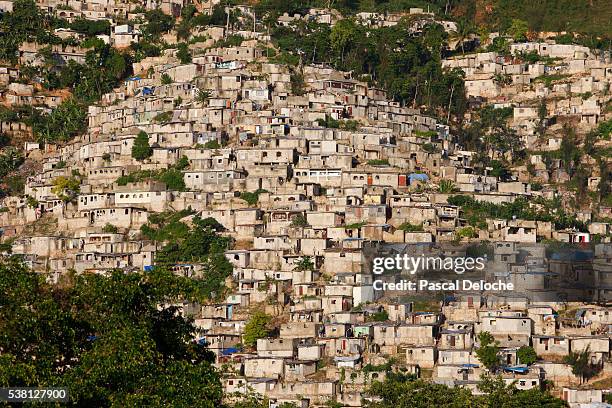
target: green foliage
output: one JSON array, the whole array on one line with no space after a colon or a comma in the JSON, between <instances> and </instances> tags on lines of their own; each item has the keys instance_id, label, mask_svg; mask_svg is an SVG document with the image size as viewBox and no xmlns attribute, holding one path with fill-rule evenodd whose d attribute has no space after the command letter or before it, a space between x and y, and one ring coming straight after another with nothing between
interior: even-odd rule
<instances>
[{"instance_id":1,"label":"green foliage","mask_svg":"<svg viewBox=\"0 0 612 408\"><path fill-rule=\"evenodd\" d=\"M384 382L375 381L370 387L369 394L378 398L372 399L366 406L369 408L391 408L404 407L419 408L442 407L464 407L471 406L470 402L473 397L471 393L467 388L457 387L452 388L439 384L430 383L420 379L416 380L408 379L409 380L397 379L397 376L387 376Z\"/></svg>"},{"instance_id":2,"label":"green foliage","mask_svg":"<svg viewBox=\"0 0 612 408\"><path fill-rule=\"evenodd\" d=\"M8 174L14 171L19 168L24 161L23 153L14 148L10 147L5 149L0 156L0 179L4 179Z\"/></svg>"},{"instance_id":3,"label":"green foliage","mask_svg":"<svg viewBox=\"0 0 612 408\"><path fill-rule=\"evenodd\" d=\"M141 130L136 137L133 144L131 151L131 156L138 161L142 161L152 156L153 150L149 144L149 137L147 133Z\"/></svg>"},{"instance_id":4,"label":"green foliage","mask_svg":"<svg viewBox=\"0 0 612 408\"><path fill-rule=\"evenodd\" d=\"M501 37L498 37L494 38L490 45L488 46L487 51L492 52L496 52L502 55L509 55L510 53L510 46L506 38L499 36Z\"/></svg>"},{"instance_id":5,"label":"green foliage","mask_svg":"<svg viewBox=\"0 0 612 408\"><path fill-rule=\"evenodd\" d=\"M185 191L186 187L184 180L183 173L176 169L169 169L162 172L158 179L163 182L164 182L169 190L180 191Z\"/></svg>"},{"instance_id":6,"label":"green foliage","mask_svg":"<svg viewBox=\"0 0 612 408\"><path fill-rule=\"evenodd\" d=\"M575 129L567 125L564 125L563 130L563 134L559 150L560 158L567 173L572 177L581 159L581 154L576 137Z\"/></svg>"},{"instance_id":7,"label":"green foliage","mask_svg":"<svg viewBox=\"0 0 612 408\"><path fill-rule=\"evenodd\" d=\"M400 230L407 232L422 232L424 231L423 226L422 224L418 225L414 225L409 222L404 222L397 228Z\"/></svg>"},{"instance_id":8,"label":"green foliage","mask_svg":"<svg viewBox=\"0 0 612 408\"><path fill-rule=\"evenodd\" d=\"M549 0L544 3L536 3L526 0L494 0L491 4L492 12L486 14L484 24L493 31L501 30L505 31L509 27L513 26L513 20L518 19L526 21L529 28L534 31L575 32L589 34L583 38L597 48L598 40L609 39L611 35L610 24L610 10L608 2L590 2L586 0ZM475 1L468 0L461 5L471 11L470 18L475 15L478 6Z\"/></svg>"},{"instance_id":9,"label":"green foliage","mask_svg":"<svg viewBox=\"0 0 612 408\"><path fill-rule=\"evenodd\" d=\"M439 183L438 190L440 193L445 194L449 194L458 191L458 189L454 182L451 180L446 179L442 179Z\"/></svg>"},{"instance_id":10,"label":"green foliage","mask_svg":"<svg viewBox=\"0 0 612 408\"><path fill-rule=\"evenodd\" d=\"M218 149L222 147L220 143L215 139L214 140L210 140L204 143L204 148L209 149Z\"/></svg>"},{"instance_id":11,"label":"green foliage","mask_svg":"<svg viewBox=\"0 0 612 408\"><path fill-rule=\"evenodd\" d=\"M2 178L2 184L0 184L0 191L5 192L9 194L18 196L24 194L25 184L25 178L20 175L13 175Z\"/></svg>"},{"instance_id":12,"label":"green foliage","mask_svg":"<svg viewBox=\"0 0 612 408\"><path fill-rule=\"evenodd\" d=\"M165 183L169 190L180 191L185 191L186 187L183 174L178 168L184 164L184 162L179 161L177 165L168 169L158 170L140 170L117 178L116 183L120 186L124 186L130 183L134 183L149 180L157 180Z\"/></svg>"},{"instance_id":13,"label":"green foliage","mask_svg":"<svg viewBox=\"0 0 612 408\"><path fill-rule=\"evenodd\" d=\"M386 90L393 99L409 104L430 106L432 111L446 111L450 108L452 114L461 115L466 108L466 104L463 81L463 73L459 70L443 70L441 66L441 55L446 35L441 27L434 23L425 27L423 36L414 36L411 30L412 23L409 18L403 19L394 27L369 28L359 24L349 17L340 21L331 28L327 25L310 22L296 22L288 27L276 27L272 33L272 38L280 52L275 61L297 65L300 60L312 62L331 63L336 68L347 71L352 71L355 77L365 76L376 79L376 84ZM334 127L334 122L327 120L326 127Z\"/></svg>"},{"instance_id":14,"label":"green foliage","mask_svg":"<svg viewBox=\"0 0 612 408\"><path fill-rule=\"evenodd\" d=\"M245 201L251 206L253 206L257 204L258 200L260 194L265 193L268 191L264 189L259 189L254 192L243 192L240 194L240 198Z\"/></svg>"},{"instance_id":15,"label":"green foliage","mask_svg":"<svg viewBox=\"0 0 612 408\"><path fill-rule=\"evenodd\" d=\"M315 269L315 265L310 256L302 256L295 264L294 270L297 271L314 271Z\"/></svg>"},{"instance_id":16,"label":"green foliage","mask_svg":"<svg viewBox=\"0 0 612 408\"><path fill-rule=\"evenodd\" d=\"M85 34L89 37L94 37L94 36L103 34L110 35L110 22L107 20L89 20L82 18L77 18L70 23L69 27L77 32Z\"/></svg>"},{"instance_id":17,"label":"green foliage","mask_svg":"<svg viewBox=\"0 0 612 408\"><path fill-rule=\"evenodd\" d=\"M102 232L106 233L110 233L115 234L118 232L118 228L115 225L108 223L102 228Z\"/></svg>"},{"instance_id":18,"label":"green foliage","mask_svg":"<svg viewBox=\"0 0 612 408\"><path fill-rule=\"evenodd\" d=\"M367 164L373 166L389 166L389 160L387 159L373 159L367 161Z\"/></svg>"},{"instance_id":19,"label":"green foliage","mask_svg":"<svg viewBox=\"0 0 612 408\"><path fill-rule=\"evenodd\" d=\"M146 11L145 16L147 23L143 26L142 31L146 40L153 41L159 40L161 36L172 29L174 25L174 18L171 16L164 13L159 9Z\"/></svg>"},{"instance_id":20,"label":"green foliage","mask_svg":"<svg viewBox=\"0 0 612 408\"><path fill-rule=\"evenodd\" d=\"M478 234L474 228L470 226L469 226L458 229L455 234L458 239L465 238L477 238Z\"/></svg>"},{"instance_id":21,"label":"green foliage","mask_svg":"<svg viewBox=\"0 0 612 408\"><path fill-rule=\"evenodd\" d=\"M437 137L437 132L433 131L426 131L414 130L413 132L414 136L421 138L430 139Z\"/></svg>"},{"instance_id":22,"label":"green foliage","mask_svg":"<svg viewBox=\"0 0 612 408\"><path fill-rule=\"evenodd\" d=\"M90 274L71 276L61 285L52 285L45 282L44 276L31 272L16 258L0 259L0 347L3 351L0 357L0 385L4 387L13 386L63 386L69 389L71 403L77 406L197 406L212 408L221 404L222 389L218 374L211 363L214 359L211 353L194 341L196 329L192 321L184 318L175 307L159 307L167 303L180 301L190 295L191 280L156 271L147 274L114 272L108 275Z\"/></svg>"},{"instance_id":23,"label":"green foliage","mask_svg":"<svg viewBox=\"0 0 612 408\"><path fill-rule=\"evenodd\" d=\"M187 168L190 164L189 159L185 155L181 156L174 167L178 170L183 170Z\"/></svg>"},{"instance_id":24,"label":"green foliage","mask_svg":"<svg viewBox=\"0 0 612 408\"><path fill-rule=\"evenodd\" d=\"M39 201L37 200L33 197L28 195L27 197L26 195L26 202L29 208L37 208L39 205Z\"/></svg>"},{"instance_id":25,"label":"green foliage","mask_svg":"<svg viewBox=\"0 0 612 408\"><path fill-rule=\"evenodd\" d=\"M498 344L490 333L485 331L478 334L478 339L480 346L474 350L480 362L488 369L494 372L498 368L500 364L499 348Z\"/></svg>"},{"instance_id":26,"label":"green foliage","mask_svg":"<svg viewBox=\"0 0 612 408\"><path fill-rule=\"evenodd\" d=\"M43 114L35 113L28 122L31 123L33 131L39 141L68 141L85 130L87 125L86 122L87 115L85 106L74 98L69 98L63 102L49 114Z\"/></svg>"},{"instance_id":27,"label":"green foliage","mask_svg":"<svg viewBox=\"0 0 612 408\"><path fill-rule=\"evenodd\" d=\"M564 363L570 365L572 368L572 373L577 376L579 376L584 379L588 379L593 377L599 373L600 367L591 364L590 354L590 349L587 345L587 348L581 351L572 351L568 356L564 357Z\"/></svg>"},{"instance_id":28,"label":"green foliage","mask_svg":"<svg viewBox=\"0 0 612 408\"><path fill-rule=\"evenodd\" d=\"M13 11L3 13L0 17L0 28L3 34L0 38L0 59L16 62L18 48L22 42L29 41L35 41L43 44L54 40L44 28L50 24L49 19L44 15L33 0L17 0L13 2Z\"/></svg>"},{"instance_id":29,"label":"green foliage","mask_svg":"<svg viewBox=\"0 0 612 408\"><path fill-rule=\"evenodd\" d=\"M167 73L163 73L161 76L161 84L164 85L168 85L173 83L173 81L171 77Z\"/></svg>"},{"instance_id":30,"label":"green foliage","mask_svg":"<svg viewBox=\"0 0 612 408\"><path fill-rule=\"evenodd\" d=\"M33 71L29 76L31 81L34 76L43 78L42 86L49 89L69 88L74 96L65 100L55 109L50 113L44 113L30 107L21 109L18 115L20 120L31 126L35 136L39 141L46 142L67 141L84 131L87 125L87 105L99 100L103 94L112 91L118 82L130 73L131 67L131 57L126 53L122 53L109 45L96 41L85 55L85 64L79 64L71 60L66 64L57 66L56 62L57 58L53 54L50 47L46 47L41 51L45 56L47 65ZM22 73L26 73L28 69L22 69Z\"/></svg>"},{"instance_id":31,"label":"green foliage","mask_svg":"<svg viewBox=\"0 0 612 408\"><path fill-rule=\"evenodd\" d=\"M523 20L517 19L513 19L510 26L507 31L510 36L517 42L526 41L527 39L527 32L529 31L529 27L527 22Z\"/></svg>"},{"instance_id":32,"label":"green foliage","mask_svg":"<svg viewBox=\"0 0 612 408\"><path fill-rule=\"evenodd\" d=\"M192 59L192 56L186 43L180 43L178 46L178 50L176 55L179 60L182 64L186 64L191 63Z\"/></svg>"},{"instance_id":33,"label":"green foliage","mask_svg":"<svg viewBox=\"0 0 612 408\"><path fill-rule=\"evenodd\" d=\"M63 176L59 176L52 181L53 186L51 192L57 196L64 201L70 201L78 195L80 191L80 186L81 180L74 176L67 177Z\"/></svg>"},{"instance_id":34,"label":"green foliage","mask_svg":"<svg viewBox=\"0 0 612 408\"><path fill-rule=\"evenodd\" d=\"M171 111L165 111L167 112L162 112L156 115L153 119L154 122L161 123L167 123L171 121L173 116L173 112Z\"/></svg>"},{"instance_id":35,"label":"green foliage","mask_svg":"<svg viewBox=\"0 0 612 408\"><path fill-rule=\"evenodd\" d=\"M527 346L523 346L518 349L517 354L517 358L520 363L530 365L536 362L537 358L537 355L533 347Z\"/></svg>"},{"instance_id":36,"label":"green foliage","mask_svg":"<svg viewBox=\"0 0 612 408\"><path fill-rule=\"evenodd\" d=\"M533 82L542 82L544 83L546 88L552 88L552 84L553 82L562 80L569 77L571 75L563 74L545 74L543 75L538 77L533 80Z\"/></svg>"},{"instance_id":37,"label":"green foliage","mask_svg":"<svg viewBox=\"0 0 612 408\"><path fill-rule=\"evenodd\" d=\"M387 311L386 310L382 310L382 311L374 313L368 316L367 321L376 322L384 322L389 320L389 316Z\"/></svg>"},{"instance_id":38,"label":"green foliage","mask_svg":"<svg viewBox=\"0 0 612 408\"><path fill-rule=\"evenodd\" d=\"M494 218L510 220L514 217L520 219L550 222L554 224L556 229L572 228L576 228L582 231L586 231L586 226L571 215L565 212L559 202L552 200L547 200L538 197L530 200L520 197L516 198L513 202L498 204L478 201L469 196L463 195L455 195L448 197L447 203L461 207L464 216L470 225L483 229L487 227L485 221L488 218ZM531 204L538 204L541 208L532 207Z\"/></svg>"},{"instance_id":39,"label":"green foliage","mask_svg":"<svg viewBox=\"0 0 612 408\"><path fill-rule=\"evenodd\" d=\"M254 312L245 327L243 337L243 344L248 347L255 347L258 339L268 337L271 331L268 326L270 325L272 318L268 315L263 312L258 310Z\"/></svg>"},{"instance_id":40,"label":"green foliage","mask_svg":"<svg viewBox=\"0 0 612 408\"><path fill-rule=\"evenodd\" d=\"M290 76L291 92L293 95L300 96L304 95L306 91L306 84L304 79L304 75L300 72L292 70Z\"/></svg>"},{"instance_id":41,"label":"green foliage","mask_svg":"<svg viewBox=\"0 0 612 408\"><path fill-rule=\"evenodd\" d=\"M236 47L241 45L244 40L242 36L234 34L230 35L229 35L224 39L218 40L213 46L213 47L218 48L223 48Z\"/></svg>"},{"instance_id":42,"label":"green foliage","mask_svg":"<svg viewBox=\"0 0 612 408\"><path fill-rule=\"evenodd\" d=\"M292 219L290 225L291 227L298 228L303 228L309 226L306 216L300 213L301 214L296 214Z\"/></svg>"},{"instance_id":43,"label":"green foliage","mask_svg":"<svg viewBox=\"0 0 612 408\"><path fill-rule=\"evenodd\" d=\"M196 101L203 103L207 101L210 97L211 95L209 91L207 90L199 89L196 96Z\"/></svg>"},{"instance_id":44,"label":"green foliage","mask_svg":"<svg viewBox=\"0 0 612 408\"><path fill-rule=\"evenodd\" d=\"M168 212L150 215L149 222L141 227L141 232L145 238L164 243L163 247L158 252L155 259L156 265L163 269L179 264L196 263L202 266L203 270L202 276L195 279L198 291L208 298L214 298L221 295L225 287L225 279L232 273L232 266L222 253L232 245L230 238L218 234L225 229L217 221L211 218L203 219L196 215L191 220L191 227L181 220L190 214L190 211Z\"/></svg>"},{"instance_id":45,"label":"green foliage","mask_svg":"<svg viewBox=\"0 0 612 408\"><path fill-rule=\"evenodd\" d=\"M535 387L528 390L518 390L513 382L507 385L501 376L492 377L486 376L482 376L477 388L484 394L475 397L473 406L478 407L506 407L510 408L537 407L562 408L567 407L567 403L560 399L556 398L540 389Z\"/></svg>"},{"instance_id":46,"label":"green foliage","mask_svg":"<svg viewBox=\"0 0 612 408\"><path fill-rule=\"evenodd\" d=\"M367 223L366 221L359 221L361 222L356 222L349 224L346 225L342 228L347 229L359 229L368 224Z\"/></svg>"}]
</instances>

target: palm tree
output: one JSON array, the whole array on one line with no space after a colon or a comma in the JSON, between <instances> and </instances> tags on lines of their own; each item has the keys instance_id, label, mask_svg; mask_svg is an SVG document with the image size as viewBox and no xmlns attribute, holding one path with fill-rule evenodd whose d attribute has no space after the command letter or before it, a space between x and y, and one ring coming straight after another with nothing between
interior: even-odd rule
<instances>
[{"instance_id":1,"label":"palm tree","mask_svg":"<svg viewBox=\"0 0 612 408\"><path fill-rule=\"evenodd\" d=\"M457 27L455 31L451 32L451 37L456 40L461 44L462 54L466 53L464 47L464 42L469 36L475 32L475 28L473 24L469 21L465 19L462 19L457 22Z\"/></svg>"},{"instance_id":2,"label":"palm tree","mask_svg":"<svg viewBox=\"0 0 612 408\"><path fill-rule=\"evenodd\" d=\"M196 95L196 101L202 103L206 102L210 97L210 91L199 89Z\"/></svg>"},{"instance_id":3,"label":"palm tree","mask_svg":"<svg viewBox=\"0 0 612 408\"><path fill-rule=\"evenodd\" d=\"M311 257L309 256L302 256L295 264L294 270L297 271L308 271L306 270L314 271L315 267Z\"/></svg>"},{"instance_id":4,"label":"palm tree","mask_svg":"<svg viewBox=\"0 0 612 408\"><path fill-rule=\"evenodd\" d=\"M444 179L442 179L439 184L438 191L443 194L449 194L457 191L458 190L454 182L450 180Z\"/></svg>"}]
</instances>

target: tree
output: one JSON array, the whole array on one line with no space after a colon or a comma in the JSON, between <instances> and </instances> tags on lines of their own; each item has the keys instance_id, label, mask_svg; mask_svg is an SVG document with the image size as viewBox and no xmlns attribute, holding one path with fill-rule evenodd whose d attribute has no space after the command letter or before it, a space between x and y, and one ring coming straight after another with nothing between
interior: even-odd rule
<instances>
[{"instance_id":1,"label":"tree","mask_svg":"<svg viewBox=\"0 0 612 408\"><path fill-rule=\"evenodd\" d=\"M445 179L441 179L439 184L438 191L443 194L449 194L458 191L457 187L456 186L453 181Z\"/></svg>"},{"instance_id":2,"label":"tree","mask_svg":"<svg viewBox=\"0 0 612 408\"><path fill-rule=\"evenodd\" d=\"M104 275L98 274L68 275L60 285L48 284L44 277L31 271L16 257L0 259L0 386L67 387L70 394L70 402L76 406L194 406L212 408L221 406L222 388L218 374L212 364L215 356L195 341L196 328L191 320L182 317L177 308L164 306L184 299L192 284L189 279L155 271L147 273L139 272L127 274L117 271Z\"/></svg>"},{"instance_id":3,"label":"tree","mask_svg":"<svg viewBox=\"0 0 612 408\"><path fill-rule=\"evenodd\" d=\"M377 398L370 400L367 405L368 408L391 408L404 407L409 408L452 407L465 407L470 406L470 401L473 397L470 391L466 388L458 387L450 388L444 385L431 383L421 379L413 380L396 379L397 375L388 375L383 382L376 381L371 386L369 390L369 394Z\"/></svg>"},{"instance_id":4,"label":"tree","mask_svg":"<svg viewBox=\"0 0 612 408\"><path fill-rule=\"evenodd\" d=\"M541 407L558 408L567 407L566 402L536 388L524 391L518 390L514 384L506 385L501 377L482 376L477 388L482 392L475 395L468 388L460 387L448 387L444 385L432 383L422 379L415 379L411 376L398 372L388 371L384 381L374 381L367 391L372 398L366 400L365 408L425 408L436 407L459 408L468 407L479 408L502 407L510 408L533 407Z\"/></svg>"},{"instance_id":5,"label":"tree","mask_svg":"<svg viewBox=\"0 0 612 408\"><path fill-rule=\"evenodd\" d=\"M163 73L161 76L161 81L162 85L168 85L173 83L173 81L171 77L167 73Z\"/></svg>"},{"instance_id":6,"label":"tree","mask_svg":"<svg viewBox=\"0 0 612 408\"><path fill-rule=\"evenodd\" d=\"M209 91L207 90L198 89L196 96L196 101L202 103L207 102L210 97L211 96Z\"/></svg>"},{"instance_id":7,"label":"tree","mask_svg":"<svg viewBox=\"0 0 612 408\"><path fill-rule=\"evenodd\" d=\"M306 217L302 214L296 214L292 219L290 226L295 228L306 227L309 225Z\"/></svg>"},{"instance_id":8,"label":"tree","mask_svg":"<svg viewBox=\"0 0 612 408\"><path fill-rule=\"evenodd\" d=\"M538 121L536 127L537 132L540 136L544 136L546 131L548 111L547 110L547 106L546 99L542 98L538 107Z\"/></svg>"},{"instance_id":9,"label":"tree","mask_svg":"<svg viewBox=\"0 0 612 408\"><path fill-rule=\"evenodd\" d=\"M473 24L469 20L465 19L462 19L457 22L457 29L450 34L460 45L462 50L462 54L466 53L465 52L464 44L466 39L475 32L475 28Z\"/></svg>"},{"instance_id":10,"label":"tree","mask_svg":"<svg viewBox=\"0 0 612 408\"><path fill-rule=\"evenodd\" d=\"M343 65L346 51L350 47L351 43L357 39L357 31L358 29L354 21L347 19L342 19L333 26L330 36L330 42L333 50L340 55L340 61Z\"/></svg>"},{"instance_id":11,"label":"tree","mask_svg":"<svg viewBox=\"0 0 612 408\"><path fill-rule=\"evenodd\" d=\"M51 192L56 195L61 199L66 202L73 200L77 196L80 191L80 179L74 176L67 177L63 176L59 176L52 181L53 186Z\"/></svg>"},{"instance_id":12,"label":"tree","mask_svg":"<svg viewBox=\"0 0 612 408\"><path fill-rule=\"evenodd\" d=\"M169 190L179 191L183 191L187 188L184 181L184 177L182 172L174 168L172 168L163 172L159 178L160 181L164 182Z\"/></svg>"},{"instance_id":13,"label":"tree","mask_svg":"<svg viewBox=\"0 0 612 408\"><path fill-rule=\"evenodd\" d=\"M268 327L271 321L271 317L263 312L258 310L254 312L250 319L247 323L244 330L243 338L243 342L245 346L250 347L254 347L256 344L258 339L267 337L270 335L270 331Z\"/></svg>"},{"instance_id":14,"label":"tree","mask_svg":"<svg viewBox=\"0 0 612 408\"><path fill-rule=\"evenodd\" d=\"M596 375L600 371L600 367L591 364L590 354L590 347L588 346L584 350L580 351L573 351L567 356L563 360L564 362L572 367L572 373L577 376L580 376L581 380L589 379Z\"/></svg>"},{"instance_id":15,"label":"tree","mask_svg":"<svg viewBox=\"0 0 612 408\"><path fill-rule=\"evenodd\" d=\"M313 262L311 257L309 256L302 256L295 264L294 270L297 271L314 271L315 267L314 262Z\"/></svg>"},{"instance_id":16,"label":"tree","mask_svg":"<svg viewBox=\"0 0 612 408\"><path fill-rule=\"evenodd\" d=\"M102 232L107 233L111 233L115 234L118 232L118 228L114 225L109 223L106 223L104 227L102 228Z\"/></svg>"},{"instance_id":17,"label":"tree","mask_svg":"<svg viewBox=\"0 0 612 408\"><path fill-rule=\"evenodd\" d=\"M537 361L537 355L535 351L532 347L528 346L523 346L518 349L517 354L517 358L520 364L525 364L530 365Z\"/></svg>"},{"instance_id":18,"label":"tree","mask_svg":"<svg viewBox=\"0 0 612 408\"><path fill-rule=\"evenodd\" d=\"M182 64L186 64L191 63L192 59L192 57L187 44L185 43L180 43L178 46L178 50L176 55L179 60Z\"/></svg>"},{"instance_id":19,"label":"tree","mask_svg":"<svg viewBox=\"0 0 612 408\"><path fill-rule=\"evenodd\" d=\"M576 167L580 160L581 153L577 145L575 129L567 124L563 126L562 132L563 134L560 146L560 157L563 163L564 168L571 178L573 177Z\"/></svg>"},{"instance_id":20,"label":"tree","mask_svg":"<svg viewBox=\"0 0 612 408\"><path fill-rule=\"evenodd\" d=\"M171 16L164 13L159 9L153 9L155 10L150 10L145 13L145 17L147 22L143 27L143 33L146 40L151 41L158 41L161 35L171 30L174 24L174 18Z\"/></svg>"},{"instance_id":21,"label":"tree","mask_svg":"<svg viewBox=\"0 0 612 408\"><path fill-rule=\"evenodd\" d=\"M493 337L490 333L485 331L478 334L478 338L480 345L475 351L478 358L481 363L488 369L493 372L498 368L500 363L499 352L499 348L496 342Z\"/></svg>"},{"instance_id":22,"label":"tree","mask_svg":"<svg viewBox=\"0 0 612 408\"><path fill-rule=\"evenodd\" d=\"M299 71L291 70L290 79L291 87L291 91L293 95L300 96L304 95L306 87L306 83L305 83L303 74Z\"/></svg>"},{"instance_id":23,"label":"tree","mask_svg":"<svg viewBox=\"0 0 612 408\"><path fill-rule=\"evenodd\" d=\"M149 144L149 137L147 133L143 131L140 131L134 141L131 152L132 157L138 161L142 161L152 156L153 150Z\"/></svg>"},{"instance_id":24,"label":"tree","mask_svg":"<svg viewBox=\"0 0 612 408\"><path fill-rule=\"evenodd\" d=\"M527 34L529 30L529 27L527 22L523 20L519 19L512 19L511 24L507 31L510 36L517 42L527 41Z\"/></svg>"},{"instance_id":25,"label":"tree","mask_svg":"<svg viewBox=\"0 0 612 408\"><path fill-rule=\"evenodd\" d=\"M39 141L67 141L86 129L86 120L87 114L83 105L74 98L69 98L63 102L49 114L40 114L35 111L28 121L32 126L33 133Z\"/></svg>"}]
</instances>

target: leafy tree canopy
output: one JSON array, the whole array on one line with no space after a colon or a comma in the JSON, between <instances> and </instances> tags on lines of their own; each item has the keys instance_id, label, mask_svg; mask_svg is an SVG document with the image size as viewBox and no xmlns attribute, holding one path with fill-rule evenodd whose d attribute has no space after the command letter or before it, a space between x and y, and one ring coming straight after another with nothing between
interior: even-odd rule
<instances>
[{"instance_id":1,"label":"leafy tree canopy","mask_svg":"<svg viewBox=\"0 0 612 408\"><path fill-rule=\"evenodd\" d=\"M190 406L212 408L221 404L222 390L218 375L211 363L213 358L211 353L194 341L195 329L192 321L181 316L175 307L158 307L182 299L190 292L190 280L159 270L147 274L114 272L106 276L96 274L67 277L61 285L49 285L43 277L28 270L19 258L0 259L0 347L3 351L0 357L0 386L68 386L72 405L105 407L116 406Z\"/></svg>"}]
</instances>

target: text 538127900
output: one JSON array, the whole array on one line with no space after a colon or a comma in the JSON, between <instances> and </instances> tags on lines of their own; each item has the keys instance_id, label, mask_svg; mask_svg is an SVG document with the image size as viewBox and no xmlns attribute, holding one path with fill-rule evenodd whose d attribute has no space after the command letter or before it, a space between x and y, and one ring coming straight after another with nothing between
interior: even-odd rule
<instances>
[{"instance_id":1,"label":"text 538127900","mask_svg":"<svg viewBox=\"0 0 612 408\"><path fill-rule=\"evenodd\" d=\"M67 388L46 388L24 387L8 387L6 388L0 388L0 401L11 402L68 402L69 398Z\"/></svg>"}]
</instances>

